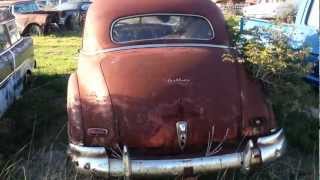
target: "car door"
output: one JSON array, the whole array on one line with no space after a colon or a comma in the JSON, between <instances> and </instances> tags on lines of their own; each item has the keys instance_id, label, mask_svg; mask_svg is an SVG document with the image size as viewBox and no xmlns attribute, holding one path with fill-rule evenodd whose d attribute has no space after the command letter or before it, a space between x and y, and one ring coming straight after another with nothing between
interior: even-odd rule
<instances>
[{"instance_id":1,"label":"car door","mask_svg":"<svg viewBox=\"0 0 320 180\"><path fill-rule=\"evenodd\" d=\"M0 24L0 116L1 116L12 102L13 102L14 98L14 91L11 79L12 75L14 71L14 58L11 52L10 51L10 46L11 46L9 37L7 32L6 27L4 24Z\"/></svg>"},{"instance_id":2,"label":"car door","mask_svg":"<svg viewBox=\"0 0 320 180\"><path fill-rule=\"evenodd\" d=\"M15 66L13 77L14 81L14 86L15 96L19 96L21 94L23 87L23 81L27 71L32 70L34 66L33 50L32 41L31 37L28 37L22 38L19 33L18 30L16 23L13 21L9 21L6 25L10 41L11 42L12 46L10 50L14 58Z\"/></svg>"},{"instance_id":3,"label":"car door","mask_svg":"<svg viewBox=\"0 0 320 180\"><path fill-rule=\"evenodd\" d=\"M319 52L320 33L319 24L319 0L313 0L308 12L308 15L304 25L306 25L304 29L305 35L305 40L306 38L304 45L311 48L310 56L309 56L307 60L311 62L313 62L314 68L313 66L313 70L310 75L307 76L306 79L317 87L319 87L319 59L320 61Z\"/></svg>"},{"instance_id":4,"label":"car door","mask_svg":"<svg viewBox=\"0 0 320 180\"><path fill-rule=\"evenodd\" d=\"M319 20L319 0L313 0L312 5L309 10L309 15L305 22L306 26L306 30L308 33L306 36L306 41L305 45L306 45L312 48L311 50L311 54L313 57L313 59L311 60L317 61L319 58L319 43L320 39Z\"/></svg>"},{"instance_id":5,"label":"car door","mask_svg":"<svg viewBox=\"0 0 320 180\"><path fill-rule=\"evenodd\" d=\"M319 42L320 38L319 33L319 0L306 0L300 9L297 15L297 19L295 24L296 26L294 30L293 28L293 34L291 35L292 43L293 48L299 49L302 47L309 47L311 51L311 55L315 56L310 60L315 61L316 61L319 54Z\"/></svg>"}]
</instances>

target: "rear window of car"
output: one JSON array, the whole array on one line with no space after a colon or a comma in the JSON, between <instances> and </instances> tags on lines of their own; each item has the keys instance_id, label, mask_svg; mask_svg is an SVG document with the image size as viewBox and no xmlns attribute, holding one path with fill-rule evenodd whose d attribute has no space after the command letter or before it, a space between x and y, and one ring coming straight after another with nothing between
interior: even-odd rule
<instances>
[{"instance_id":1,"label":"rear window of car","mask_svg":"<svg viewBox=\"0 0 320 180\"><path fill-rule=\"evenodd\" d=\"M200 16L191 15L161 14L155 15L145 15L130 17L122 18L115 21L112 26L111 33L111 37L113 42L118 43L126 43L135 41L158 40L167 40L171 39L180 40L210 40L214 38L214 32L212 26L209 21L205 18Z\"/></svg>"}]
</instances>

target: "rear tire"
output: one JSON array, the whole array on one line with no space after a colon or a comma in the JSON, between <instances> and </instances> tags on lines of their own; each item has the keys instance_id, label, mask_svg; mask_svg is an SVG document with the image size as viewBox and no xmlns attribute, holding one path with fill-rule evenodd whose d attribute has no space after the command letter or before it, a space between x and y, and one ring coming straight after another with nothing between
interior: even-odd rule
<instances>
[{"instance_id":1,"label":"rear tire","mask_svg":"<svg viewBox=\"0 0 320 180\"><path fill-rule=\"evenodd\" d=\"M31 25L28 29L27 33L26 34L30 36L38 36L42 35L42 31L40 27L41 26L35 25Z\"/></svg>"},{"instance_id":2,"label":"rear tire","mask_svg":"<svg viewBox=\"0 0 320 180\"><path fill-rule=\"evenodd\" d=\"M25 73L24 82L24 86L26 87L30 87L32 83L32 77L33 79L31 71L27 71L26 75Z\"/></svg>"},{"instance_id":3,"label":"rear tire","mask_svg":"<svg viewBox=\"0 0 320 180\"><path fill-rule=\"evenodd\" d=\"M79 26L77 23L76 17L74 16L70 16L67 20L65 24L66 29L70 31L72 31L76 30Z\"/></svg>"}]
</instances>

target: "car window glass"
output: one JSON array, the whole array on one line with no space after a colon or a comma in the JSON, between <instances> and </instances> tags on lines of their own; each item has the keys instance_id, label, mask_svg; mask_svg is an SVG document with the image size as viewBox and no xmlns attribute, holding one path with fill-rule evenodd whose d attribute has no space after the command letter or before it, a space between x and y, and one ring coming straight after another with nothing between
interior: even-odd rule
<instances>
[{"instance_id":1,"label":"car window glass","mask_svg":"<svg viewBox=\"0 0 320 180\"><path fill-rule=\"evenodd\" d=\"M85 3L81 5L80 9L83 11L87 11L89 8L91 4L89 3Z\"/></svg>"},{"instance_id":2,"label":"car window glass","mask_svg":"<svg viewBox=\"0 0 320 180\"><path fill-rule=\"evenodd\" d=\"M37 4L33 2L30 2L26 3L21 3L15 4L14 8L14 12L19 13L26 13L30 12L39 11L39 8Z\"/></svg>"},{"instance_id":3,"label":"car window glass","mask_svg":"<svg viewBox=\"0 0 320 180\"><path fill-rule=\"evenodd\" d=\"M4 25L0 25L0 51L2 51L10 47L10 43L8 38L6 32Z\"/></svg>"},{"instance_id":4,"label":"car window glass","mask_svg":"<svg viewBox=\"0 0 320 180\"><path fill-rule=\"evenodd\" d=\"M16 25L15 21L11 21L6 24L8 31L10 39L12 44L16 42L20 39L20 35L17 29L17 25Z\"/></svg>"},{"instance_id":5,"label":"car window glass","mask_svg":"<svg viewBox=\"0 0 320 180\"><path fill-rule=\"evenodd\" d=\"M319 29L319 0L314 0L311 9L307 23L307 25L314 27L318 29Z\"/></svg>"},{"instance_id":6,"label":"car window glass","mask_svg":"<svg viewBox=\"0 0 320 180\"><path fill-rule=\"evenodd\" d=\"M213 39L214 33L212 28L210 24L207 20L203 18L198 16L184 15L146 15L144 16L132 17L121 19L116 21L112 27L112 40L118 43L122 43L134 41L153 40L165 39L196 40L209 40Z\"/></svg>"}]
</instances>

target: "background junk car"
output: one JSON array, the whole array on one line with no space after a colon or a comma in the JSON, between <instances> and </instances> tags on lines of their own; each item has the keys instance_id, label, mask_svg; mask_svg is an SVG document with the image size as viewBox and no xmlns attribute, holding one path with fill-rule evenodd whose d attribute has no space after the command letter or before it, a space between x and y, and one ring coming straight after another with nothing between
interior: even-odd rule
<instances>
[{"instance_id":1,"label":"background junk car","mask_svg":"<svg viewBox=\"0 0 320 180\"><path fill-rule=\"evenodd\" d=\"M59 21L57 12L51 11L41 11L38 6L34 1L22 0L18 1L17 0L13 1L0 1L0 7L9 9L10 12L15 16L18 27L19 32L23 35L37 35L44 34L55 31L58 29L58 23Z\"/></svg>"},{"instance_id":2,"label":"background junk car","mask_svg":"<svg viewBox=\"0 0 320 180\"><path fill-rule=\"evenodd\" d=\"M15 99L20 96L23 88L23 82L27 80L26 78L30 76L32 70L35 65L35 61L33 55L33 46L32 39L28 37L21 37L17 29L13 15L7 11L0 11L0 117L2 116L8 107L12 104Z\"/></svg>"},{"instance_id":3,"label":"background junk car","mask_svg":"<svg viewBox=\"0 0 320 180\"><path fill-rule=\"evenodd\" d=\"M296 50L306 47L310 48L310 54L305 60L313 64L312 70L306 78L306 80L316 87L319 87L319 58L320 60L319 53L320 32L319 25L319 0L304 0L300 2L294 24L287 24L283 23L281 24L270 21L259 19L252 18L248 18L242 17L240 27L243 37L249 39L253 37L248 32L256 28L267 29L273 30L276 32L280 32L284 34L290 38L290 42L289 46ZM266 32L264 36L268 36Z\"/></svg>"},{"instance_id":4,"label":"background junk car","mask_svg":"<svg viewBox=\"0 0 320 180\"><path fill-rule=\"evenodd\" d=\"M78 28L76 27L82 27L83 21L84 18L89 6L91 3L90 1L82 0L39 0L35 2L37 2L43 10L48 11L57 11L59 15L59 26L68 30L74 30Z\"/></svg>"},{"instance_id":5,"label":"background junk car","mask_svg":"<svg viewBox=\"0 0 320 180\"><path fill-rule=\"evenodd\" d=\"M79 58L77 71L70 77L68 87L68 126L70 146L70 155L77 169L85 173L94 173L100 176L140 176L177 175L185 176L211 172L223 169L238 168L249 170L254 166L275 160L283 154L286 143L283 130L277 127L273 113L267 104L258 84L248 76L243 65L237 62L226 61L222 58L224 54L234 52L229 46L229 40L223 15L217 6L209 0L164 0L160 1L102 0L95 0L89 8L86 21L91 26L85 26L82 51Z\"/></svg>"},{"instance_id":6,"label":"background junk car","mask_svg":"<svg viewBox=\"0 0 320 180\"><path fill-rule=\"evenodd\" d=\"M260 0L256 2L258 3L257 4L249 6L243 8L243 15L247 17L263 18L270 19L274 19L278 17L286 16L291 13L294 13L296 8L297 4L294 0Z\"/></svg>"}]
</instances>

